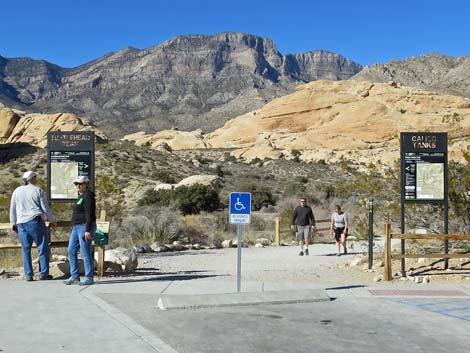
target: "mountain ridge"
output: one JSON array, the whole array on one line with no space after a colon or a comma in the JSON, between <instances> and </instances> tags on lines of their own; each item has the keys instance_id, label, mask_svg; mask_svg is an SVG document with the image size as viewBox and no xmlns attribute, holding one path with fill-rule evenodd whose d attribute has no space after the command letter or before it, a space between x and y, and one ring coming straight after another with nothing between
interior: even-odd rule
<instances>
[{"instance_id":1,"label":"mountain ridge","mask_svg":"<svg viewBox=\"0 0 470 353\"><path fill-rule=\"evenodd\" d=\"M74 68L64 68L41 60L23 59L5 59L0 62L0 99L9 105L14 102L16 108L36 112L69 112L86 118L115 135L142 130L154 131L174 127L186 130L201 128L207 132L221 126L224 122L233 117L260 107L273 98L292 92L296 85L318 79L345 79L360 71L362 66L338 54L321 51L282 55L272 40L250 34L235 32L223 32L213 35L194 35L174 37L160 44L143 49L128 47Z\"/></svg>"}]
</instances>

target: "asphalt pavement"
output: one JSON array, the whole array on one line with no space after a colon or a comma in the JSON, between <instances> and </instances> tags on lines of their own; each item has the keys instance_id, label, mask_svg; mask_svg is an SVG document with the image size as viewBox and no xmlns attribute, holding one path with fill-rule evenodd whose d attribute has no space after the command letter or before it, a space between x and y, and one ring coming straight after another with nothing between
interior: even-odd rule
<instances>
[{"instance_id":1,"label":"asphalt pavement","mask_svg":"<svg viewBox=\"0 0 470 353\"><path fill-rule=\"evenodd\" d=\"M104 280L89 287L65 286L59 280L30 282L10 280L0 281L0 352L140 352L319 352L467 352L470 345L470 285L429 285L418 287L412 284L383 284L370 287L358 283L335 286L316 284L249 282L243 283L243 295L248 296L264 292L277 293L281 296L297 291L302 293L303 299L308 299L311 290L311 300L295 300L290 303L267 303L222 305L215 303L207 307L163 310L158 307L158 299L167 296L192 297L196 296L219 298L236 295L233 281L204 278L181 281L149 280Z\"/></svg>"}]
</instances>

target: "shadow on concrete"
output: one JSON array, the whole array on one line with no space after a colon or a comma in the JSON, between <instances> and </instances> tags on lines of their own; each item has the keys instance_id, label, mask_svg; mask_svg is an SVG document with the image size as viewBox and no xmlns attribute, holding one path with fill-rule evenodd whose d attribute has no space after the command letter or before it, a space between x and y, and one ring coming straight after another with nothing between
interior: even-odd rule
<instances>
[{"instance_id":1,"label":"shadow on concrete","mask_svg":"<svg viewBox=\"0 0 470 353\"><path fill-rule=\"evenodd\" d=\"M357 288L364 288L368 286L362 285L346 285L348 286L333 287L329 288L325 288L325 290L343 290Z\"/></svg>"},{"instance_id":2,"label":"shadow on concrete","mask_svg":"<svg viewBox=\"0 0 470 353\"><path fill-rule=\"evenodd\" d=\"M337 255L337 252L333 252L335 253L330 253L326 254L316 255L317 256L324 256L342 257L354 255L361 255L364 253L360 252L348 252L346 255L342 253L341 254L340 256Z\"/></svg>"},{"instance_id":3,"label":"shadow on concrete","mask_svg":"<svg viewBox=\"0 0 470 353\"><path fill-rule=\"evenodd\" d=\"M106 280L102 280L95 282L95 285L106 284L117 284L128 283L151 282L156 282L163 281L161 282L172 281L185 281L197 279L202 279L209 278L220 277L220 275L209 275L187 274L167 274L169 273L161 274L151 278L127 278Z\"/></svg>"},{"instance_id":4,"label":"shadow on concrete","mask_svg":"<svg viewBox=\"0 0 470 353\"><path fill-rule=\"evenodd\" d=\"M151 252L139 254L139 258L143 259L147 258L151 258L156 256L163 257L185 256L192 255L190 256L201 255L212 255L217 256L218 254L210 251L200 250L191 250L187 249L189 250L172 251L164 252ZM215 250L219 250L217 249L212 249Z\"/></svg>"}]
</instances>

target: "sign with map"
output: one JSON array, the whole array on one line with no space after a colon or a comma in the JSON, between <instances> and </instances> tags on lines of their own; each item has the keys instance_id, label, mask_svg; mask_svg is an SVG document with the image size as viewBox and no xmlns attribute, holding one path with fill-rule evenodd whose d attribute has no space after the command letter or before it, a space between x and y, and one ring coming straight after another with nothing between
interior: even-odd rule
<instances>
[{"instance_id":1,"label":"sign with map","mask_svg":"<svg viewBox=\"0 0 470 353\"><path fill-rule=\"evenodd\" d=\"M407 202L442 203L447 202L447 133L401 133L401 155L402 177L402 201Z\"/></svg>"},{"instance_id":2,"label":"sign with map","mask_svg":"<svg viewBox=\"0 0 470 353\"><path fill-rule=\"evenodd\" d=\"M86 175L91 181L91 188L93 188L94 174L94 132L59 132L49 132L48 137L48 197L50 201L64 202L68 202L76 200L78 195L73 182L78 176Z\"/></svg>"}]
</instances>

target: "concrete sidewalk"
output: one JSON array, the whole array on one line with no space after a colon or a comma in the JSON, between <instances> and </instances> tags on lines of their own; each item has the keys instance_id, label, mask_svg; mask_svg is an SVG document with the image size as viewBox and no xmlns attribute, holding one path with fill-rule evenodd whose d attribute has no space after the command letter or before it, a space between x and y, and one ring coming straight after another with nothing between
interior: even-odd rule
<instances>
[{"instance_id":1,"label":"concrete sidewalk","mask_svg":"<svg viewBox=\"0 0 470 353\"><path fill-rule=\"evenodd\" d=\"M258 306L190 309L165 312L157 308L158 299L165 296L186 295L188 299L195 295L209 295L213 298L235 292L236 286L235 280L224 281L212 278L203 278L181 281L149 280L103 280L90 287L66 286L59 280L30 282L9 280L0 282L0 352L62 352L238 352L261 352L268 348L277 352L307 352L313 343L301 344L298 349L289 346L292 342L274 339L277 346L273 347L263 337L261 346L257 345L257 338L250 337L251 346L243 346L236 337L228 339L224 336L232 330L240 331L245 326L253 332L253 326L261 337L273 335L272 330L298 331L298 318L289 315L307 307L305 317L318 317L321 313L356 308L359 312L368 308L399 322L400 317L397 313L411 309L392 303L389 298L403 298L407 295L373 295L370 290L427 290L421 295L413 293L413 298L427 298L436 301L446 298L461 304L461 300L470 300L470 285L442 285L430 284L419 286L412 284L384 284L368 287L359 283L343 284L333 284L282 282L242 282L242 293L278 293L282 296L295 291L308 299L310 289L313 298L321 292L335 300L330 302L269 305L260 303ZM461 320L454 326L448 317L432 317L431 323L445 326L456 334L463 326L468 332L470 321ZM198 329L202 325L209 331L205 335ZM450 347L458 350L461 342L455 342ZM414 317L428 313L418 311L413 313ZM432 291L440 291L440 297L433 296ZM279 307L283 314L266 312L277 311ZM409 328L402 328L404 336ZM460 337L470 344L465 335ZM390 312L386 305L394 307ZM355 326L343 329L355 330ZM192 335L199 332L202 337ZM458 304L463 308L469 305ZM262 328L269 321L269 326Z\"/></svg>"}]
</instances>

